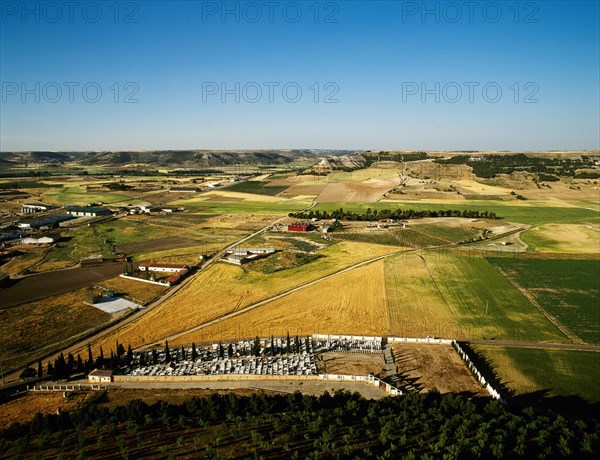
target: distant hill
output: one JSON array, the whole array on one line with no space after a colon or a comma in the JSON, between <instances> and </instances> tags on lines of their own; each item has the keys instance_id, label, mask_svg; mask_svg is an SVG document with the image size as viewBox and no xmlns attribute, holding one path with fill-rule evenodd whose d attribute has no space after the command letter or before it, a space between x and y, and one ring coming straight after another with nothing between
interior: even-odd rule
<instances>
[{"instance_id":1,"label":"distant hill","mask_svg":"<svg viewBox=\"0 0 600 460\"><path fill-rule=\"evenodd\" d=\"M299 159L318 159L324 157L346 155L355 153L355 151L331 150L306 150L243 150L235 151L193 150L130 151L73 152L0 152L0 160L9 161L13 163L48 162L73 162L85 165L121 166L129 164L144 164L163 167L207 167L237 165L272 165L289 163Z\"/></svg>"}]
</instances>

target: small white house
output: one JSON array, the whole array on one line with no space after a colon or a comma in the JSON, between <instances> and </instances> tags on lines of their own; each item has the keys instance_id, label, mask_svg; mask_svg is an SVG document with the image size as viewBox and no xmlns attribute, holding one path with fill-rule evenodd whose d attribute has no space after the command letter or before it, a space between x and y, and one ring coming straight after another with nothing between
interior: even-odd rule
<instances>
[{"instance_id":1,"label":"small white house","mask_svg":"<svg viewBox=\"0 0 600 460\"><path fill-rule=\"evenodd\" d=\"M113 378L113 370L103 370L95 369L88 374L88 381L92 383L108 383L112 382Z\"/></svg>"}]
</instances>

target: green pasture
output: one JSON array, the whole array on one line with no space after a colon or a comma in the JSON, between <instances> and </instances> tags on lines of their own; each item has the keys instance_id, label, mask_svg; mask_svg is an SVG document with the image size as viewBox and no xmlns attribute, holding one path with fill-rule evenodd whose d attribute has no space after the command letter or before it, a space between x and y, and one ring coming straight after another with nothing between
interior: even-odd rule
<instances>
[{"instance_id":1,"label":"green pasture","mask_svg":"<svg viewBox=\"0 0 600 460\"><path fill-rule=\"evenodd\" d=\"M600 352L568 350L520 348L485 346L478 346L474 348L492 363L492 367L500 379L517 394L539 391L547 391L549 396L579 396L590 402L600 402Z\"/></svg>"},{"instance_id":2,"label":"green pasture","mask_svg":"<svg viewBox=\"0 0 600 460\"><path fill-rule=\"evenodd\" d=\"M489 258L491 263L500 267L521 286L529 291L544 308L583 340L592 343L600 343L600 259L595 260L538 259L522 258Z\"/></svg>"}]
</instances>

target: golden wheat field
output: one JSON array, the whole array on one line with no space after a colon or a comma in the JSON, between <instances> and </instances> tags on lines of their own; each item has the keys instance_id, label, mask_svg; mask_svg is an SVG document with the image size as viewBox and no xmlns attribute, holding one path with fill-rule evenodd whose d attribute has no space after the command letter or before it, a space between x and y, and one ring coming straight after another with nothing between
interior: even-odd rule
<instances>
[{"instance_id":1,"label":"golden wheat field","mask_svg":"<svg viewBox=\"0 0 600 460\"><path fill-rule=\"evenodd\" d=\"M379 245L349 242L341 242L319 251L322 257L305 265L269 274L252 271L242 267L219 263L202 272L190 283L161 305L146 314L138 320L104 339L96 347L102 345L107 349L114 347L115 341L130 344L134 347L153 342L238 310L258 301L266 299L354 264L382 255L395 253L404 248ZM356 330L363 330L368 325L357 322ZM333 289L330 295L341 296ZM348 318L350 325L357 318ZM384 291L382 284L380 296Z\"/></svg>"},{"instance_id":2,"label":"golden wheat field","mask_svg":"<svg viewBox=\"0 0 600 460\"><path fill-rule=\"evenodd\" d=\"M262 337L271 335L284 336L288 333L301 336L315 333L336 334L377 335L386 334L389 330L389 318L385 296L384 260L380 260L371 264L340 274L240 315L179 338L173 343L182 343L214 341L253 337L257 335Z\"/></svg>"}]
</instances>

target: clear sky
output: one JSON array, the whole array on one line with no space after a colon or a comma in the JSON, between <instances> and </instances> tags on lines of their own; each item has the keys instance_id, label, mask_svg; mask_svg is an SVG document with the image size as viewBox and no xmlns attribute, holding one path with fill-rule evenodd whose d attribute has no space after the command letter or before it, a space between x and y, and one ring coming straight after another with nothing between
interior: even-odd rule
<instances>
[{"instance_id":1,"label":"clear sky","mask_svg":"<svg viewBox=\"0 0 600 460\"><path fill-rule=\"evenodd\" d=\"M169 1L81 1L27 2L1 0L0 77L2 84L0 123L0 150L235 149L271 148L501 150L600 149L600 10L598 1L405 2L401 1L273 2Z\"/></svg>"}]
</instances>

